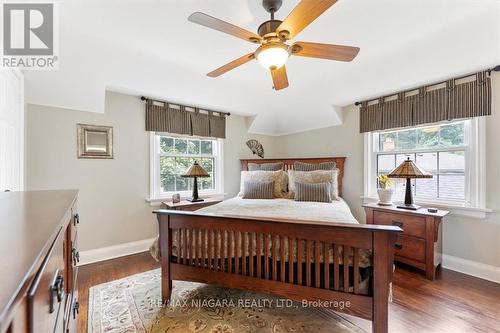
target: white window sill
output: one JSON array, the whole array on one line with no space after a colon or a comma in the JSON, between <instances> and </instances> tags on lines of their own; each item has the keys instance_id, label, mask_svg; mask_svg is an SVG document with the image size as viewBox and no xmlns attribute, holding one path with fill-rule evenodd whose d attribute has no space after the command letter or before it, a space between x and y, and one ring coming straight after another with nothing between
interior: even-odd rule
<instances>
[{"instance_id":1,"label":"white window sill","mask_svg":"<svg viewBox=\"0 0 500 333\"><path fill-rule=\"evenodd\" d=\"M450 214L458 216L472 217L473 218L482 219L486 218L487 214L493 212L493 210L488 208L471 207L467 206L463 206L456 204L441 203L436 202L415 200L416 204L426 207L432 207L444 209L450 211ZM378 197L368 196L361 196L363 203L372 203L378 201ZM401 202L395 201L396 204Z\"/></svg>"},{"instance_id":2,"label":"white window sill","mask_svg":"<svg viewBox=\"0 0 500 333\"><path fill-rule=\"evenodd\" d=\"M172 200L172 196L170 195L171 196L165 195L167 196L146 198L145 201L149 203L151 207L160 207L162 202L171 202ZM222 199L225 197L226 193L217 193L213 192L207 193L200 192L199 195L202 198L218 198ZM188 193L180 193L181 195L181 200L184 199L191 198L192 196L191 192Z\"/></svg>"}]
</instances>

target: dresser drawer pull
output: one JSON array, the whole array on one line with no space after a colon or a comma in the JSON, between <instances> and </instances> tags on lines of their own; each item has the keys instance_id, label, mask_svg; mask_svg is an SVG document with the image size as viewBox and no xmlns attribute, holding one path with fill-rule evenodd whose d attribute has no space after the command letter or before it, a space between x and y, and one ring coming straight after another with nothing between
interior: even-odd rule
<instances>
[{"instance_id":1,"label":"dresser drawer pull","mask_svg":"<svg viewBox=\"0 0 500 333\"><path fill-rule=\"evenodd\" d=\"M392 223L392 225L402 228L403 227L403 223L399 221L393 220Z\"/></svg>"},{"instance_id":2,"label":"dresser drawer pull","mask_svg":"<svg viewBox=\"0 0 500 333\"><path fill-rule=\"evenodd\" d=\"M78 301L76 301L73 306L73 319L76 319L76 315L79 314L79 308L80 306Z\"/></svg>"},{"instance_id":3,"label":"dresser drawer pull","mask_svg":"<svg viewBox=\"0 0 500 333\"><path fill-rule=\"evenodd\" d=\"M79 252L75 249L77 248L72 248L73 264L75 267L80 261L80 257Z\"/></svg>"},{"instance_id":4,"label":"dresser drawer pull","mask_svg":"<svg viewBox=\"0 0 500 333\"><path fill-rule=\"evenodd\" d=\"M396 249L401 250L403 247L403 245L399 243L396 243L395 246Z\"/></svg>"},{"instance_id":5,"label":"dresser drawer pull","mask_svg":"<svg viewBox=\"0 0 500 333\"><path fill-rule=\"evenodd\" d=\"M53 284L50 288L50 296L49 313L53 313L55 310L54 303L54 297L56 297L59 304L62 300L63 299L64 287L64 280L63 276L59 275L59 272L57 272L57 276Z\"/></svg>"},{"instance_id":6,"label":"dresser drawer pull","mask_svg":"<svg viewBox=\"0 0 500 333\"><path fill-rule=\"evenodd\" d=\"M74 215L74 226L75 226L80 223L79 219L79 215L78 213Z\"/></svg>"}]
</instances>

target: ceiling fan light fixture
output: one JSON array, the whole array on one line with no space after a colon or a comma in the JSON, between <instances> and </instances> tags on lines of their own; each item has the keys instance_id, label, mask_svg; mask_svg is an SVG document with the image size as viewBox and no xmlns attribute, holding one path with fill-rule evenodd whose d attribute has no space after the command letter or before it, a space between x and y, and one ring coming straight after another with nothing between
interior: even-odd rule
<instances>
[{"instance_id":1,"label":"ceiling fan light fixture","mask_svg":"<svg viewBox=\"0 0 500 333\"><path fill-rule=\"evenodd\" d=\"M360 49L356 47L341 45L306 42L291 42L296 36L339 0L299 0L298 3L283 21L275 19L275 13L282 4L283 0L260 0L263 6L271 15L270 19L262 23L257 30L257 34L230 23L201 12L195 12L188 17L189 21L260 45L256 51L242 56L208 73L208 77L218 77L255 59L267 70L269 70L273 81L273 88L278 91L289 86L285 63L291 55L295 56L348 62L353 60L357 55Z\"/></svg>"},{"instance_id":2,"label":"ceiling fan light fixture","mask_svg":"<svg viewBox=\"0 0 500 333\"><path fill-rule=\"evenodd\" d=\"M289 56L289 49L287 45L283 43L269 43L263 45L256 50L255 56L262 67L269 70L273 70L281 68L286 62Z\"/></svg>"}]
</instances>

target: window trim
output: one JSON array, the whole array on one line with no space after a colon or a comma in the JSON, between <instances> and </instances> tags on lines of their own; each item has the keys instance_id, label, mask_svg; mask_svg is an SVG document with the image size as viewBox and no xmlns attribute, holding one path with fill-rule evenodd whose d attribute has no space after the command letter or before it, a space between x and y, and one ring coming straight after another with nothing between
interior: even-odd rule
<instances>
[{"instance_id":1,"label":"window trim","mask_svg":"<svg viewBox=\"0 0 500 333\"><path fill-rule=\"evenodd\" d=\"M223 152L223 140L219 138L213 138L193 136L186 136L162 132L150 132L150 195L147 201L151 202L160 201L171 199L173 193L179 193L182 198L188 198L192 196L192 191L164 192L160 192L160 187L159 178L160 180L159 157L166 154L161 154L159 150L159 140L160 136L165 136L184 139L190 139L211 140L216 141L217 154L215 160L215 189L211 190L199 190L200 196L211 196L222 195L224 191L223 167L224 163ZM208 157L208 155L199 155L202 157ZM178 155L183 157L186 155ZM211 157L214 155L209 155Z\"/></svg>"},{"instance_id":2,"label":"window trim","mask_svg":"<svg viewBox=\"0 0 500 333\"><path fill-rule=\"evenodd\" d=\"M465 139L467 143L465 147L441 148L436 150L443 151L464 150L466 155L466 163L465 167L466 181L465 187L466 195L465 202L449 200L437 200L417 198L414 200L420 204L429 205L456 210L461 215L471 216L468 212L473 212L474 217L484 218L486 213L492 211L486 207L486 172L484 172L486 165L486 123L484 117L470 119L466 122ZM378 154L374 151L376 135L373 133L364 133L364 189L362 199L366 202L376 200L377 196L375 183L373 176L376 169L376 157ZM422 150L410 150L403 153L413 153L422 152ZM393 151L387 154L395 154L404 152ZM447 122L436 123L441 125ZM479 213L476 217L474 212Z\"/></svg>"}]
</instances>

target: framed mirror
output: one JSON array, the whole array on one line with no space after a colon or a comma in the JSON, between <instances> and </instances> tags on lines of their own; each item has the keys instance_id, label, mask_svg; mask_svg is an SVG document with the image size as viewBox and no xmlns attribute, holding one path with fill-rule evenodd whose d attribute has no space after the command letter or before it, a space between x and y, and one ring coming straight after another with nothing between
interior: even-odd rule
<instances>
[{"instance_id":1,"label":"framed mirror","mask_svg":"<svg viewBox=\"0 0 500 333\"><path fill-rule=\"evenodd\" d=\"M78 155L78 158L108 159L113 159L113 128L109 126L101 126L82 124L77 124Z\"/></svg>"}]
</instances>

